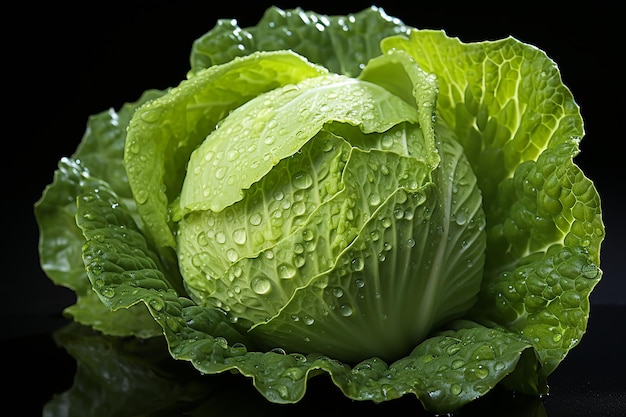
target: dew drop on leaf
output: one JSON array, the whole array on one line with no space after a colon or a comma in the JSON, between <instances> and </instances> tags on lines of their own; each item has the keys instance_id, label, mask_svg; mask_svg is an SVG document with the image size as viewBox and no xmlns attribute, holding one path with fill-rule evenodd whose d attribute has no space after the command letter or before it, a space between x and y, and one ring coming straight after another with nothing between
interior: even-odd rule
<instances>
[{"instance_id":1,"label":"dew drop on leaf","mask_svg":"<svg viewBox=\"0 0 626 417\"><path fill-rule=\"evenodd\" d=\"M583 266L582 270L582 274L585 278L592 279L596 278L599 274L599 270L597 266L593 264L591 264Z\"/></svg>"},{"instance_id":2,"label":"dew drop on leaf","mask_svg":"<svg viewBox=\"0 0 626 417\"><path fill-rule=\"evenodd\" d=\"M250 224L254 226L258 226L262 221L262 215L259 213L255 213L251 215L249 219Z\"/></svg>"},{"instance_id":3,"label":"dew drop on leaf","mask_svg":"<svg viewBox=\"0 0 626 417\"><path fill-rule=\"evenodd\" d=\"M162 310L163 306L163 302L161 300L157 299L152 299L149 301L149 305L155 310L158 311Z\"/></svg>"},{"instance_id":4,"label":"dew drop on leaf","mask_svg":"<svg viewBox=\"0 0 626 417\"><path fill-rule=\"evenodd\" d=\"M454 360L451 365L452 369L458 369L464 366L465 364L465 362L459 359L455 360Z\"/></svg>"},{"instance_id":5,"label":"dew drop on leaf","mask_svg":"<svg viewBox=\"0 0 626 417\"><path fill-rule=\"evenodd\" d=\"M347 317L351 316L352 314L352 309L349 305L345 304L343 305L341 305L339 311L342 316Z\"/></svg>"},{"instance_id":6,"label":"dew drop on leaf","mask_svg":"<svg viewBox=\"0 0 626 417\"><path fill-rule=\"evenodd\" d=\"M296 268L291 265L287 264L282 264L278 266L278 274L280 278L285 279L289 279L294 277L297 271Z\"/></svg>"},{"instance_id":7,"label":"dew drop on leaf","mask_svg":"<svg viewBox=\"0 0 626 417\"><path fill-rule=\"evenodd\" d=\"M239 256L236 250L232 248L230 248L226 253L227 259L231 262L236 262Z\"/></svg>"},{"instance_id":8,"label":"dew drop on leaf","mask_svg":"<svg viewBox=\"0 0 626 417\"><path fill-rule=\"evenodd\" d=\"M208 240L206 234L207 233L202 232L200 233L199 233L196 239L199 246L205 246L208 244Z\"/></svg>"},{"instance_id":9,"label":"dew drop on leaf","mask_svg":"<svg viewBox=\"0 0 626 417\"><path fill-rule=\"evenodd\" d=\"M115 291L111 288L104 288L101 292L103 296L108 297L106 298L111 298L115 296Z\"/></svg>"},{"instance_id":10,"label":"dew drop on leaf","mask_svg":"<svg viewBox=\"0 0 626 417\"><path fill-rule=\"evenodd\" d=\"M247 235L245 229L241 228L240 228L233 231L232 238L234 242L240 245L242 245L246 242L247 238Z\"/></svg>"},{"instance_id":11,"label":"dew drop on leaf","mask_svg":"<svg viewBox=\"0 0 626 417\"><path fill-rule=\"evenodd\" d=\"M350 266L352 271L359 271L363 270L364 266L364 262L362 258L358 257L352 260Z\"/></svg>"},{"instance_id":12,"label":"dew drop on leaf","mask_svg":"<svg viewBox=\"0 0 626 417\"><path fill-rule=\"evenodd\" d=\"M136 202L140 204L144 204L147 200L148 199L148 195L147 191L143 190L140 190L136 193L135 198Z\"/></svg>"},{"instance_id":13,"label":"dew drop on leaf","mask_svg":"<svg viewBox=\"0 0 626 417\"><path fill-rule=\"evenodd\" d=\"M306 172L302 171L301 171L297 173L296 173L293 178L293 186L299 189L307 189L312 186L313 182L311 175Z\"/></svg>"},{"instance_id":14,"label":"dew drop on leaf","mask_svg":"<svg viewBox=\"0 0 626 417\"><path fill-rule=\"evenodd\" d=\"M261 295L269 293L271 289L271 284L269 280L267 278L263 277L256 277L252 280L251 285L251 289L257 294Z\"/></svg>"},{"instance_id":15,"label":"dew drop on leaf","mask_svg":"<svg viewBox=\"0 0 626 417\"><path fill-rule=\"evenodd\" d=\"M380 204L381 200L380 196L378 194L374 193L369 196L369 204L373 206L377 206Z\"/></svg>"}]
</instances>

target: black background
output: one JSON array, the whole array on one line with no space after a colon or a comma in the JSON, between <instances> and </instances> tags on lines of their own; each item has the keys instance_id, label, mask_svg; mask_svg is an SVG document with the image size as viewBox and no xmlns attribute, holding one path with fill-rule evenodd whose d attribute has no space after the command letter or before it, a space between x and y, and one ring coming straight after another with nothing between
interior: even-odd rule
<instances>
[{"instance_id":1,"label":"black background","mask_svg":"<svg viewBox=\"0 0 626 417\"><path fill-rule=\"evenodd\" d=\"M0 283L0 312L6 337L13 338L48 332L62 323L58 313L74 299L70 290L54 286L41 271L37 255L38 232L31 208L51 179L59 158L71 155L81 139L88 116L135 99L146 89L175 86L184 78L189 66L188 58L192 42L214 26L218 18L236 18L242 27L254 25L271 4L287 9L298 7L330 15L357 12L373 4L365 1L218 2L209 1L108 1L101 3L25 3L3 12L4 121L5 131L2 169L5 180L3 199L4 217L3 277ZM465 41L493 40L512 35L545 51L559 66L564 83L569 87L581 108L586 132L576 162L594 182L601 195L607 232L602 251L603 278L591 296L593 325L594 309L626 304L625 263L620 257L624 252L622 209L624 182L624 78L621 57L624 48L621 9L598 2L589 2L585 5L563 2L564 6L550 6L546 3L518 2L506 7L482 6L473 1L463 6L447 2L378 1L376 5L413 27L440 29ZM624 330L624 322L613 324Z\"/></svg>"}]
</instances>

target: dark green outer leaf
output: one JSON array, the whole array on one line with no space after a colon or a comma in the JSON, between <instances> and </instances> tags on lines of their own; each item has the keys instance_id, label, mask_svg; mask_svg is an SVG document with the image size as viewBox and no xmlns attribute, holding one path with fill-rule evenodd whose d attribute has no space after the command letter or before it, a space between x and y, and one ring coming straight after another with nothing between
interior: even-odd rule
<instances>
[{"instance_id":1,"label":"dark green outer leaf","mask_svg":"<svg viewBox=\"0 0 626 417\"><path fill-rule=\"evenodd\" d=\"M291 403L299 401L305 395L307 379L323 371L328 372L335 383L349 398L379 402L396 398L409 393L416 395L426 408L440 412L452 411L487 392L514 370L522 352L531 346L525 339L497 328L487 328L472 322L459 322L456 328L430 338L418 346L409 356L390 365L377 358L368 359L354 366L315 354L304 355L276 350L266 352L254 351L254 346L232 328L224 315L216 310L199 307L186 298L177 296L156 266L155 256L150 251L130 215L113 194L102 185L78 199L77 221L88 240L84 247L84 257L90 281L105 303L113 309L124 308L143 302L163 329L173 358L191 361L200 372L213 374L233 369L253 379L255 387L269 400L276 403Z\"/></svg>"},{"instance_id":2,"label":"dark green outer leaf","mask_svg":"<svg viewBox=\"0 0 626 417\"><path fill-rule=\"evenodd\" d=\"M399 19L388 16L381 8L371 7L347 16L328 16L299 8L286 10L270 6L256 26L248 28L240 28L234 19L220 19L216 26L194 42L190 58L192 75L202 69L231 61L234 57L248 55L257 51L268 51L289 49L327 68L332 72L356 77L368 60L381 54L379 43L384 37L408 32L408 28Z\"/></svg>"},{"instance_id":3,"label":"dark green outer leaf","mask_svg":"<svg viewBox=\"0 0 626 417\"><path fill-rule=\"evenodd\" d=\"M64 313L79 322L109 334L149 337L162 333L143 306L114 313L101 303L88 281L81 255L81 249L85 241L81 231L76 224L76 196L88 189L94 189L106 183L119 194L124 204L134 207L123 163L123 151L127 124L138 105L164 94L160 91L148 90L135 103L125 103L118 112L110 109L90 117L82 140L73 157L61 159L55 172L53 182L46 188L34 207L35 217L40 230L39 251L42 268L55 284L64 286L73 290L77 296L76 304L67 307Z\"/></svg>"}]
</instances>

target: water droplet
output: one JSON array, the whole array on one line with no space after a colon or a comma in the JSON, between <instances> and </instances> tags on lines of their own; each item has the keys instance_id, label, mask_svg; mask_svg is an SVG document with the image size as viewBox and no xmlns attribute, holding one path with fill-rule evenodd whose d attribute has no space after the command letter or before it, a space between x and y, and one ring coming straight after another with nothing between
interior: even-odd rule
<instances>
[{"instance_id":1,"label":"water droplet","mask_svg":"<svg viewBox=\"0 0 626 417\"><path fill-rule=\"evenodd\" d=\"M489 370L481 365L479 365L478 368L475 369L474 373L478 379L485 379L489 374Z\"/></svg>"},{"instance_id":2,"label":"water droplet","mask_svg":"<svg viewBox=\"0 0 626 417\"><path fill-rule=\"evenodd\" d=\"M303 318L303 322L307 325L310 325L314 324L315 319L307 315L306 314Z\"/></svg>"},{"instance_id":3,"label":"water droplet","mask_svg":"<svg viewBox=\"0 0 626 417\"><path fill-rule=\"evenodd\" d=\"M200 233L199 233L196 239L199 246L205 246L208 244L208 240L206 234L207 233L202 232Z\"/></svg>"},{"instance_id":4,"label":"water droplet","mask_svg":"<svg viewBox=\"0 0 626 417\"><path fill-rule=\"evenodd\" d=\"M304 229L302 232L302 237L305 242L309 242L313 240L314 238L314 234L312 231L308 229Z\"/></svg>"},{"instance_id":5,"label":"water droplet","mask_svg":"<svg viewBox=\"0 0 626 417\"><path fill-rule=\"evenodd\" d=\"M464 211L460 211L462 212L457 213L456 218L455 220L458 225L464 225L467 221L467 215Z\"/></svg>"},{"instance_id":6,"label":"water droplet","mask_svg":"<svg viewBox=\"0 0 626 417\"><path fill-rule=\"evenodd\" d=\"M392 136L390 135L385 135L382 139L382 140L381 144L382 148L387 149L391 148L393 146L394 140Z\"/></svg>"},{"instance_id":7,"label":"water droplet","mask_svg":"<svg viewBox=\"0 0 626 417\"><path fill-rule=\"evenodd\" d=\"M342 288L336 287L332 289L332 292L335 297L338 298L342 297L344 293Z\"/></svg>"},{"instance_id":8,"label":"water droplet","mask_svg":"<svg viewBox=\"0 0 626 417\"><path fill-rule=\"evenodd\" d=\"M136 202L140 204L145 204L148 198L148 195L147 191L143 190L140 190L136 193L135 198Z\"/></svg>"},{"instance_id":9,"label":"water droplet","mask_svg":"<svg viewBox=\"0 0 626 417\"><path fill-rule=\"evenodd\" d=\"M304 374L304 370L303 372L300 368L295 367L291 367L286 370L285 371L282 375L283 377L287 377L294 381L297 381L303 378Z\"/></svg>"},{"instance_id":10,"label":"water droplet","mask_svg":"<svg viewBox=\"0 0 626 417\"><path fill-rule=\"evenodd\" d=\"M597 266L593 264L589 264L582 267L582 274L585 278L592 279L596 278L599 274L600 272Z\"/></svg>"},{"instance_id":11,"label":"water droplet","mask_svg":"<svg viewBox=\"0 0 626 417\"><path fill-rule=\"evenodd\" d=\"M349 305L345 304L343 305L341 305L339 311L342 316L347 317L351 316L353 312L351 307Z\"/></svg>"},{"instance_id":12,"label":"water droplet","mask_svg":"<svg viewBox=\"0 0 626 417\"><path fill-rule=\"evenodd\" d=\"M301 202L296 202L292 205L291 209L294 216L299 216L303 215L306 211L306 206L303 202L299 201Z\"/></svg>"},{"instance_id":13,"label":"water droplet","mask_svg":"<svg viewBox=\"0 0 626 417\"><path fill-rule=\"evenodd\" d=\"M462 391L462 387L458 384L452 384L451 388L451 393L454 395L459 395Z\"/></svg>"},{"instance_id":14,"label":"water droplet","mask_svg":"<svg viewBox=\"0 0 626 417\"><path fill-rule=\"evenodd\" d=\"M227 160L231 162L239 158L239 152L235 149L227 152L226 157Z\"/></svg>"},{"instance_id":15,"label":"water droplet","mask_svg":"<svg viewBox=\"0 0 626 417\"><path fill-rule=\"evenodd\" d=\"M303 267L306 261L304 256L298 255L294 255L293 259L293 263L295 267L299 268Z\"/></svg>"},{"instance_id":16,"label":"water droplet","mask_svg":"<svg viewBox=\"0 0 626 417\"><path fill-rule=\"evenodd\" d=\"M207 162L211 161L215 154L213 151L209 151L205 154L204 158L206 162Z\"/></svg>"},{"instance_id":17,"label":"water droplet","mask_svg":"<svg viewBox=\"0 0 626 417\"><path fill-rule=\"evenodd\" d=\"M203 252L199 252L194 254L191 258L191 262L194 267L201 267L204 263L205 265L204 259L207 255Z\"/></svg>"},{"instance_id":18,"label":"water droplet","mask_svg":"<svg viewBox=\"0 0 626 417\"><path fill-rule=\"evenodd\" d=\"M380 204L381 200L380 195L375 193L370 195L368 200L370 205L374 206L378 206Z\"/></svg>"},{"instance_id":19,"label":"water droplet","mask_svg":"<svg viewBox=\"0 0 626 417\"><path fill-rule=\"evenodd\" d=\"M101 290L102 295L108 298L111 298L115 296L115 290L111 288L105 288Z\"/></svg>"},{"instance_id":20,"label":"water droplet","mask_svg":"<svg viewBox=\"0 0 626 417\"><path fill-rule=\"evenodd\" d=\"M451 367L453 369L458 369L464 366L465 364L466 363L462 360L458 359L452 362Z\"/></svg>"},{"instance_id":21,"label":"water droplet","mask_svg":"<svg viewBox=\"0 0 626 417\"><path fill-rule=\"evenodd\" d=\"M286 351L283 348L277 347L273 348L269 351L271 352L282 355L286 355Z\"/></svg>"},{"instance_id":22,"label":"water droplet","mask_svg":"<svg viewBox=\"0 0 626 417\"><path fill-rule=\"evenodd\" d=\"M353 259L352 260L350 266L351 270L354 271L361 271L364 267L364 262L362 258L358 257Z\"/></svg>"},{"instance_id":23,"label":"water droplet","mask_svg":"<svg viewBox=\"0 0 626 417\"><path fill-rule=\"evenodd\" d=\"M240 245L242 245L246 242L247 238L247 235L245 229L241 228L240 228L233 231L232 238L234 242Z\"/></svg>"},{"instance_id":24,"label":"water droplet","mask_svg":"<svg viewBox=\"0 0 626 417\"><path fill-rule=\"evenodd\" d=\"M232 248L231 248L227 250L226 255L228 260L233 263L237 261L239 255L238 254L236 250Z\"/></svg>"},{"instance_id":25,"label":"water droplet","mask_svg":"<svg viewBox=\"0 0 626 417\"><path fill-rule=\"evenodd\" d=\"M228 343L226 339L222 337L216 337L214 340L215 343L219 348L226 349L228 348Z\"/></svg>"},{"instance_id":26,"label":"water droplet","mask_svg":"<svg viewBox=\"0 0 626 417\"><path fill-rule=\"evenodd\" d=\"M384 219L381 219L382 226L385 228L389 228L391 226L392 222L390 218L386 217L382 218Z\"/></svg>"},{"instance_id":27,"label":"water droplet","mask_svg":"<svg viewBox=\"0 0 626 417\"><path fill-rule=\"evenodd\" d=\"M151 110L144 111L139 113L139 115L142 120L148 123L153 123L157 121L160 117L162 112L160 109L153 109Z\"/></svg>"},{"instance_id":28,"label":"water droplet","mask_svg":"<svg viewBox=\"0 0 626 417\"><path fill-rule=\"evenodd\" d=\"M163 306L163 301L159 299L155 298L154 298L149 301L149 305L155 310L158 311L162 310Z\"/></svg>"},{"instance_id":29,"label":"water droplet","mask_svg":"<svg viewBox=\"0 0 626 417\"><path fill-rule=\"evenodd\" d=\"M271 284L269 280L267 278L263 277L255 277L251 282L251 288L256 294L263 295L269 293L271 289Z\"/></svg>"},{"instance_id":30,"label":"water droplet","mask_svg":"<svg viewBox=\"0 0 626 417\"><path fill-rule=\"evenodd\" d=\"M416 243L414 239L412 238L408 238L406 242L406 246L410 248L414 247Z\"/></svg>"},{"instance_id":31,"label":"water droplet","mask_svg":"<svg viewBox=\"0 0 626 417\"><path fill-rule=\"evenodd\" d=\"M288 279L293 278L296 274L297 270L294 266L287 264L282 264L278 266L278 274L280 278L284 279Z\"/></svg>"},{"instance_id":32,"label":"water droplet","mask_svg":"<svg viewBox=\"0 0 626 417\"><path fill-rule=\"evenodd\" d=\"M262 215L259 213L255 213L251 215L249 219L250 224L254 226L258 226L262 221Z\"/></svg>"},{"instance_id":33,"label":"water droplet","mask_svg":"<svg viewBox=\"0 0 626 417\"><path fill-rule=\"evenodd\" d=\"M224 178L226 174L227 169L224 167L219 167L219 168L215 170L214 174L216 179L220 180Z\"/></svg>"},{"instance_id":34,"label":"water droplet","mask_svg":"<svg viewBox=\"0 0 626 417\"><path fill-rule=\"evenodd\" d=\"M313 182L311 175L306 172L302 171L296 173L293 178L293 186L299 189L307 189L312 186Z\"/></svg>"}]
</instances>

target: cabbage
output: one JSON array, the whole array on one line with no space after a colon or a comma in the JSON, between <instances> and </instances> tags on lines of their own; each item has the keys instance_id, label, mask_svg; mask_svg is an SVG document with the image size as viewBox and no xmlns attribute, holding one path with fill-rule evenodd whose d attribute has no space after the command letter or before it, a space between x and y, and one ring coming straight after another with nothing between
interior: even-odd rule
<instances>
[{"instance_id":1,"label":"cabbage","mask_svg":"<svg viewBox=\"0 0 626 417\"><path fill-rule=\"evenodd\" d=\"M412 29L375 6L347 16L329 16L302 10L271 7L254 28L240 28L234 20L223 20L193 43L187 79L168 89L147 91L138 100L90 117L82 142L71 157L61 159L52 181L35 206L42 268L53 282L75 290L78 302L65 310L66 315L107 335L147 338L164 337L171 357L191 363L202 375L233 371L251 378L257 390L272 403L294 403L303 398L309 378L325 372L348 399L382 402L413 393L427 411L452 413L498 386L532 395L546 394L548 377L584 335L589 314L589 295L602 276L599 257L604 231L598 192L573 161L584 133L580 111L554 64L541 50L512 38L466 44L442 31Z\"/></svg>"}]
</instances>

